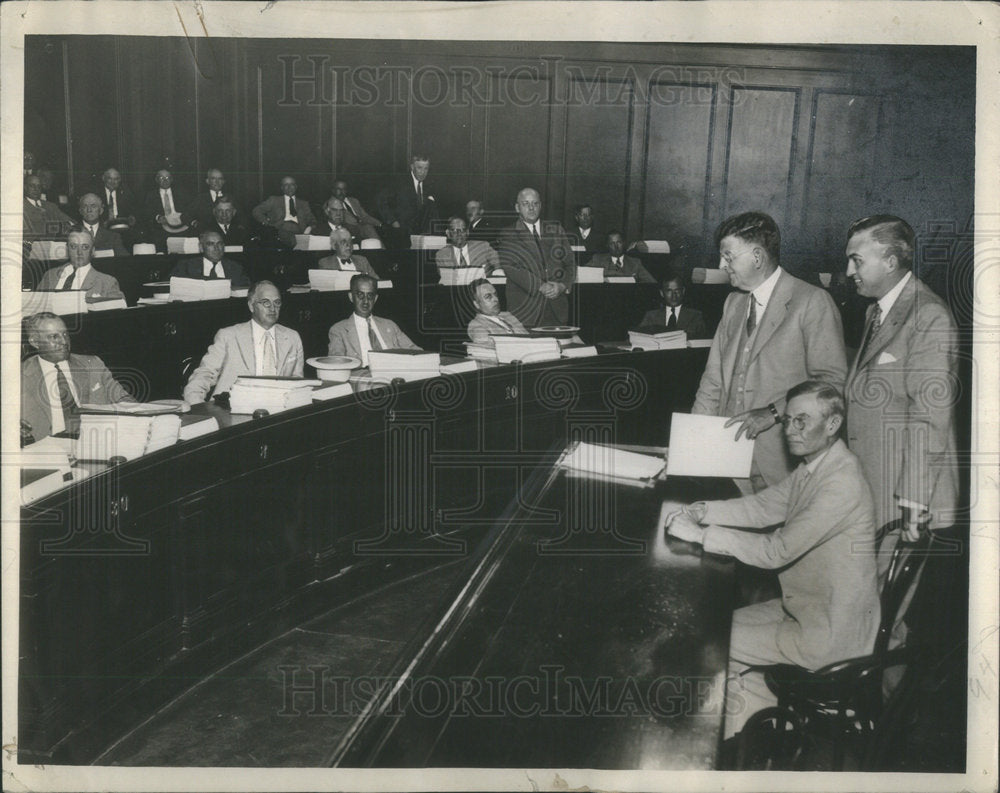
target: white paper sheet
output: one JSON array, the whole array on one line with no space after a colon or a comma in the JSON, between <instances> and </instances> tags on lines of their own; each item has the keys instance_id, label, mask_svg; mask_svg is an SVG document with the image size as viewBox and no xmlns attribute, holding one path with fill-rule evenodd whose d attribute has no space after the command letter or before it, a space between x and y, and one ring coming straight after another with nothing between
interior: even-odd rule
<instances>
[{"instance_id":1,"label":"white paper sheet","mask_svg":"<svg viewBox=\"0 0 1000 793\"><path fill-rule=\"evenodd\" d=\"M667 466L667 475L749 478L754 442L743 437L738 442L734 440L738 425L724 427L727 417L673 413L671 422L670 439Z\"/></svg>"}]
</instances>

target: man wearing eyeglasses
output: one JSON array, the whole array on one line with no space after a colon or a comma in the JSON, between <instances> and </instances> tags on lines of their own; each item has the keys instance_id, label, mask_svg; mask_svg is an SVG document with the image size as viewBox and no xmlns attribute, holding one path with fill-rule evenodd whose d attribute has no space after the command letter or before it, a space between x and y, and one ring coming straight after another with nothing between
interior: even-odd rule
<instances>
[{"instance_id":1,"label":"man wearing eyeglasses","mask_svg":"<svg viewBox=\"0 0 1000 793\"><path fill-rule=\"evenodd\" d=\"M726 426L736 426L735 438L745 435L755 441L750 481L737 481L743 493L754 492L782 481L792 470L792 461L777 428L785 406L784 393L793 385L813 378L842 389L847 369L841 321L834 302L826 292L790 275L780 267L780 233L772 217L760 212L749 212L726 219L717 229L715 237L720 253L720 267L727 272L736 291L728 296L692 409L692 413L731 417Z\"/></svg>"},{"instance_id":2,"label":"man wearing eyeglasses","mask_svg":"<svg viewBox=\"0 0 1000 793\"><path fill-rule=\"evenodd\" d=\"M192 405L205 401L214 388L214 394L228 393L237 378L245 375L302 377L304 370L303 346L298 332L277 323L282 303L279 289L271 281L258 281L248 292L248 307L252 317L250 321L220 329L199 365L191 375L183 393L184 400Z\"/></svg>"},{"instance_id":3,"label":"man wearing eyeglasses","mask_svg":"<svg viewBox=\"0 0 1000 793\"><path fill-rule=\"evenodd\" d=\"M760 673L747 671L751 666L787 663L813 670L834 662L871 653L880 619L875 556L863 550L873 548L876 529L872 497L859 460L837 436L845 419L845 404L839 390L814 379L796 385L787 392L783 432L789 455L802 461L792 474L781 482L754 495L723 501L698 502L685 507L664 501L660 521L671 537L701 545L708 552L730 555L747 564L778 572L782 597L739 608L733 614L726 699L724 738L732 738L754 712L777 703Z\"/></svg>"}]
</instances>

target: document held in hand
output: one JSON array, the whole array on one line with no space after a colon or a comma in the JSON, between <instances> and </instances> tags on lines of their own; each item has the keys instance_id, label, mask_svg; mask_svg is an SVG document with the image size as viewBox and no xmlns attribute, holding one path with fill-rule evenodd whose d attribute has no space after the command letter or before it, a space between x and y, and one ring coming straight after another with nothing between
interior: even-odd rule
<instances>
[{"instance_id":1,"label":"document held in hand","mask_svg":"<svg viewBox=\"0 0 1000 793\"><path fill-rule=\"evenodd\" d=\"M749 478L754 442L743 435L739 441L734 440L739 425L724 426L728 418L704 415L672 413L669 447L667 458L667 475L744 478Z\"/></svg>"}]
</instances>

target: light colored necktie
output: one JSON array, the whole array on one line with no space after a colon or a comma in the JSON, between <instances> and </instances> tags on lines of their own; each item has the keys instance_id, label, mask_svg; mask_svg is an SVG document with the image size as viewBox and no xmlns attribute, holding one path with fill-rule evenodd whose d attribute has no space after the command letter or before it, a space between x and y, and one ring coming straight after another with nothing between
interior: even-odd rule
<instances>
[{"instance_id":1,"label":"light colored necktie","mask_svg":"<svg viewBox=\"0 0 1000 793\"><path fill-rule=\"evenodd\" d=\"M173 213L173 209L170 192L168 190L164 190L162 195L163 199L164 214L169 215Z\"/></svg>"},{"instance_id":2,"label":"light colored necktie","mask_svg":"<svg viewBox=\"0 0 1000 793\"><path fill-rule=\"evenodd\" d=\"M356 219L360 218L359 217L352 207L346 197L343 203L345 207L350 214Z\"/></svg>"},{"instance_id":3,"label":"light colored necktie","mask_svg":"<svg viewBox=\"0 0 1000 793\"><path fill-rule=\"evenodd\" d=\"M273 376L277 374L276 363L276 358L273 339L269 331L264 337L264 345L262 359L262 370L261 374L265 376Z\"/></svg>"},{"instance_id":4,"label":"light colored necktie","mask_svg":"<svg viewBox=\"0 0 1000 793\"><path fill-rule=\"evenodd\" d=\"M368 330L370 349L373 351L380 351L383 349L376 334L371 318L367 318Z\"/></svg>"},{"instance_id":5,"label":"light colored necktie","mask_svg":"<svg viewBox=\"0 0 1000 793\"><path fill-rule=\"evenodd\" d=\"M463 251L460 248L460 267L464 268L468 266L468 262Z\"/></svg>"},{"instance_id":6,"label":"light colored necktie","mask_svg":"<svg viewBox=\"0 0 1000 793\"><path fill-rule=\"evenodd\" d=\"M78 415L78 407L68 382L68 372L64 372L62 362L56 364L56 378L59 402L61 406L64 423L64 429L69 430L73 429L72 424Z\"/></svg>"},{"instance_id":7,"label":"light colored necktie","mask_svg":"<svg viewBox=\"0 0 1000 793\"><path fill-rule=\"evenodd\" d=\"M509 332L513 332L513 327L507 322L500 317L496 315L493 319L506 330Z\"/></svg>"},{"instance_id":8,"label":"light colored necktie","mask_svg":"<svg viewBox=\"0 0 1000 793\"><path fill-rule=\"evenodd\" d=\"M108 191L108 207L109 217L113 218L117 217L117 211L115 203L115 191Z\"/></svg>"}]
</instances>

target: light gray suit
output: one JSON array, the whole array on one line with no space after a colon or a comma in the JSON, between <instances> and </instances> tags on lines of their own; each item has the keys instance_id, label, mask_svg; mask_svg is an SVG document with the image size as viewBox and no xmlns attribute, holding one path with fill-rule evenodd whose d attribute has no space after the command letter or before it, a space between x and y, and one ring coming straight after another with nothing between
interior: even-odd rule
<instances>
[{"instance_id":1,"label":"light gray suit","mask_svg":"<svg viewBox=\"0 0 1000 793\"><path fill-rule=\"evenodd\" d=\"M489 275L492 271L500 266L499 256L489 243L479 240L468 240L468 267L473 268L483 268L485 277ZM437 251L435 258L436 266L440 268L456 268L455 249L450 243Z\"/></svg>"},{"instance_id":2,"label":"light gray suit","mask_svg":"<svg viewBox=\"0 0 1000 793\"><path fill-rule=\"evenodd\" d=\"M91 268L82 283L74 283L74 291L86 290L86 300L125 298L117 280L112 276L96 270L91 264ZM66 265L61 265L45 271L37 288L41 291L48 291L56 289L62 271Z\"/></svg>"},{"instance_id":3,"label":"light gray suit","mask_svg":"<svg viewBox=\"0 0 1000 793\"><path fill-rule=\"evenodd\" d=\"M518 334L528 334L528 332L516 316L506 311L501 311L499 317L512 327L512 331L507 331L500 325L481 314L477 313L469 323L467 331L472 342L480 344L490 342L490 337L494 335L504 335L512 332Z\"/></svg>"},{"instance_id":4,"label":"light gray suit","mask_svg":"<svg viewBox=\"0 0 1000 793\"><path fill-rule=\"evenodd\" d=\"M330 328L328 335L328 355L350 356L363 360L362 352L353 314L347 318L336 323ZM418 345L414 344L398 326L394 321L372 315L372 320L385 343L387 349L421 349Z\"/></svg>"}]
</instances>

